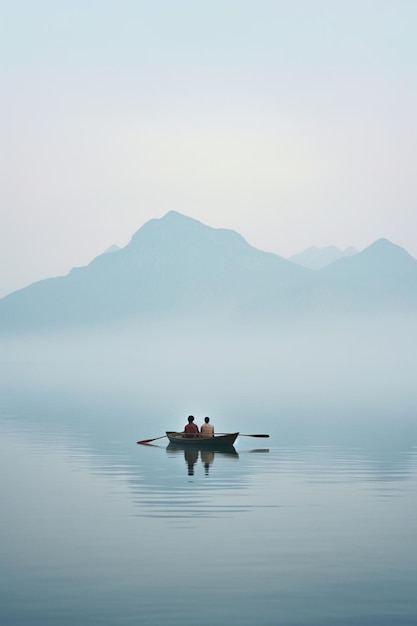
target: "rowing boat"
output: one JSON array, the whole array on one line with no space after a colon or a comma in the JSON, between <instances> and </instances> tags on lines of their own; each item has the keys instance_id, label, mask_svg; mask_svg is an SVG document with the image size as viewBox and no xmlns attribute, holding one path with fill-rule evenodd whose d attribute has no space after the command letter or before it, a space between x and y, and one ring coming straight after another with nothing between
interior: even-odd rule
<instances>
[{"instance_id":1,"label":"rowing boat","mask_svg":"<svg viewBox=\"0 0 417 626\"><path fill-rule=\"evenodd\" d=\"M172 444L184 447L189 447L208 450L220 450L231 447L238 436L260 438L269 438L269 434L243 434L238 432L234 433L225 433L217 434L212 437L202 437L201 434L194 434L172 431L166 431L166 434L161 436L149 439L144 439L137 441L137 444L147 445L160 439L167 437Z\"/></svg>"},{"instance_id":2,"label":"rowing boat","mask_svg":"<svg viewBox=\"0 0 417 626\"><path fill-rule=\"evenodd\" d=\"M172 444L182 448L191 448L203 450L224 450L232 447L239 433L230 433L218 435L211 437L200 437L202 436L192 437L188 436L184 433L172 431L165 431L171 445Z\"/></svg>"}]
</instances>

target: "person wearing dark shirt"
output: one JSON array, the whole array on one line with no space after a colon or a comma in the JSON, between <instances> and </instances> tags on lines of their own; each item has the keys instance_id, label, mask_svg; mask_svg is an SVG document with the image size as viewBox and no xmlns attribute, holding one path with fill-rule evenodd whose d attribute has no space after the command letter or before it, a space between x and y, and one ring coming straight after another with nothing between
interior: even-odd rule
<instances>
[{"instance_id":1,"label":"person wearing dark shirt","mask_svg":"<svg viewBox=\"0 0 417 626\"><path fill-rule=\"evenodd\" d=\"M184 429L184 433L185 433L187 437L198 437L199 433L199 429L197 425L194 422L194 417L190 415L188 418L188 422L185 426Z\"/></svg>"}]
</instances>

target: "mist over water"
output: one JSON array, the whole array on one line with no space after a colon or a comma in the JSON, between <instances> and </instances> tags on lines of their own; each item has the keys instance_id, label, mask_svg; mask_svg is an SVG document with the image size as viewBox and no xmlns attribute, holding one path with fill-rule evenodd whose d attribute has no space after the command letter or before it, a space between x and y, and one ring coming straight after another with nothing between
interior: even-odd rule
<instances>
[{"instance_id":1,"label":"mist over water","mask_svg":"<svg viewBox=\"0 0 417 626\"><path fill-rule=\"evenodd\" d=\"M308 416L320 419L314 408L337 424L351 413L378 406L386 412L398 408L415 407L416 395L415 387L417 323L412 317L350 318L319 324L304 324L226 329L188 325L131 327L111 330L98 328L81 332L42 334L0 339L2 378L13 386L15 378L19 389L22 384L32 388L64 389L117 395L119 403L148 401L153 407L153 420L159 414L166 426L166 415L183 416L191 411L202 416L212 413L231 421L239 419L243 408L254 410L254 421L264 419L283 428L287 411L308 421Z\"/></svg>"},{"instance_id":2,"label":"mist over water","mask_svg":"<svg viewBox=\"0 0 417 626\"><path fill-rule=\"evenodd\" d=\"M0 428L1 488L0 621L10 624L134 624L140 617L144 624L234 625L411 624L416 619L417 533L415 529L417 472L416 321L410 317L340 319L331 323L230 328L184 324L90 330L68 334L56 333L1 339ZM135 444L138 439L162 436L167 429L180 429L191 412L199 423L208 414L218 431L271 434L269 439L238 438L235 453L188 457L181 451L170 450L164 438L147 447Z\"/></svg>"}]
</instances>

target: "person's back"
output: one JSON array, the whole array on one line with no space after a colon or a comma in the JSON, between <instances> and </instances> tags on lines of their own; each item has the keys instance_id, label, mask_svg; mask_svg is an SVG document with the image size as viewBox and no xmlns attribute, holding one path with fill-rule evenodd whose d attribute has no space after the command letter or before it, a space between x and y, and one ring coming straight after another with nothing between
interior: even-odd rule
<instances>
[{"instance_id":1,"label":"person's back","mask_svg":"<svg viewBox=\"0 0 417 626\"><path fill-rule=\"evenodd\" d=\"M184 433L185 433L187 437L194 437L198 436L199 432L198 426L194 423L194 419L193 415L188 417L188 422L185 426L184 429Z\"/></svg>"},{"instance_id":2,"label":"person's back","mask_svg":"<svg viewBox=\"0 0 417 626\"><path fill-rule=\"evenodd\" d=\"M209 417L205 417L204 422L201 427L201 436L204 437L213 437L214 435L214 427L213 425L209 423Z\"/></svg>"}]
</instances>

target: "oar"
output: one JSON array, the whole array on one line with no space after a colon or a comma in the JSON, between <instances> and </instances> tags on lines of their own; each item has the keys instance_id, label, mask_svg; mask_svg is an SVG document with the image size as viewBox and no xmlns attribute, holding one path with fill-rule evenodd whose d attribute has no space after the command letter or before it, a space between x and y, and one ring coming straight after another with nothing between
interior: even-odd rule
<instances>
[{"instance_id":1,"label":"oar","mask_svg":"<svg viewBox=\"0 0 417 626\"><path fill-rule=\"evenodd\" d=\"M147 444L154 441L159 439L164 438L167 436L165 435L161 436L156 438L148 439L137 441L137 444Z\"/></svg>"},{"instance_id":2,"label":"oar","mask_svg":"<svg viewBox=\"0 0 417 626\"><path fill-rule=\"evenodd\" d=\"M271 436L268 434L245 434L239 433L239 436L251 437L264 438L268 438ZM215 434L224 435L229 433L217 433Z\"/></svg>"}]
</instances>

